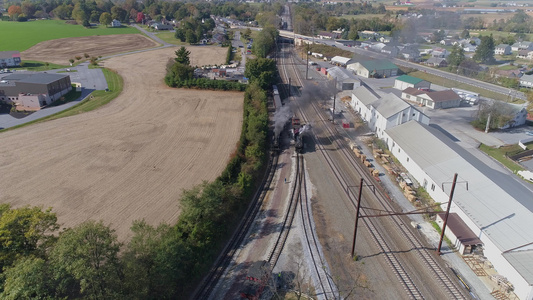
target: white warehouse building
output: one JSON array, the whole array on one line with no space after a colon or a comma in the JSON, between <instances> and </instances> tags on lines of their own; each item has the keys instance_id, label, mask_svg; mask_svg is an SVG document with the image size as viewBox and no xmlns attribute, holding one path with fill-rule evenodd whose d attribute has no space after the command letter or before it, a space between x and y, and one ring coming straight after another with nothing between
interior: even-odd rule
<instances>
[{"instance_id":1,"label":"white warehouse building","mask_svg":"<svg viewBox=\"0 0 533 300\"><path fill-rule=\"evenodd\" d=\"M531 191L510 177L487 166L456 144L443 133L432 127L414 121L410 121L401 125L386 129L382 138L386 143L390 151L436 202L448 203L454 173L458 173L458 181L464 182L456 185L450 212L457 214L460 218L481 241L483 245L483 255L487 257L499 274L505 276L514 287L514 292L520 299L533 300L533 229L533 197Z\"/></svg>"},{"instance_id":2,"label":"white warehouse building","mask_svg":"<svg viewBox=\"0 0 533 300\"><path fill-rule=\"evenodd\" d=\"M391 93L380 93L375 91L362 82L360 86L353 91L350 104L355 111L359 113L362 119L367 122L368 127L377 134L378 137L382 138L385 130L412 120L415 120L425 124L429 124L429 117L424 114L413 106Z\"/></svg>"}]
</instances>

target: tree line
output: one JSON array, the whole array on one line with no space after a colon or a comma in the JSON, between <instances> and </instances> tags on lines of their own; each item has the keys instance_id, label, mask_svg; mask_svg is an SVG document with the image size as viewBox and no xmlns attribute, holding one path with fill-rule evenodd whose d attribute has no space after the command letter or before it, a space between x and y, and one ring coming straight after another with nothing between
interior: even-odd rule
<instances>
[{"instance_id":1,"label":"tree line","mask_svg":"<svg viewBox=\"0 0 533 300\"><path fill-rule=\"evenodd\" d=\"M158 21L162 19L170 20L174 19L179 20L191 17L197 19L209 19L211 14L243 20L254 20L259 10L269 11L272 5L264 4L258 7L243 3L226 2L222 3L202 2L181 2L175 1L149 0L138 1L134 0L116 1L92 0L25 0L21 1L15 0L9 0L4 2L8 15L11 20L38 18L52 18L64 20L75 20L80 24L86 24L90 22L99 22L102 14L107 13L112 19L116 19L122 22L127 22L131 20L141 23L147 15L151 19Z\"/></svg>"}]
</instances>

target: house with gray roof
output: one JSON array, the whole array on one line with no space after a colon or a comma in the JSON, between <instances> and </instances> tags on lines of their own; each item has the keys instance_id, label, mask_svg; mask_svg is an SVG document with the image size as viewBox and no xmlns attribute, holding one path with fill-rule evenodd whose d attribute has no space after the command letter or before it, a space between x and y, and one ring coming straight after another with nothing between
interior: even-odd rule
<instances>
[{"instance_id":1,"label":"house with gray roof","mask_svg":"<svg viewBox=\"0 0 533 300\"><path fill-rule=\"evenodd\" d=\"M522 42L518 42L514 43L511 47L513 52L515 52L521 50L527 50L532 51L533 49L533 43L528 41L520 41Z\"/></svg>"},{"instance_id":2,"label":"house with gray roof","mask_svg":"<svg viewBox=\"0 0 533 300\"><path fill-rule=\"evenodd\" d=\"M447 65L447 61L445 58L435 57L429 57L425 63L430 66L439 67L446 67Z\"/></svg>"},{"instance_id":3,"label":"house with gray roof","mask_svg":"<svg viewBox=\"0 0 533 300\"><path fill-rule=\"evenodd\" d=\"M70 75L45 73L26 74L13 74L3 77L0 83L0 101L14 105L20 110L38 110L43 106L50 104L60 98L72 89Z\"/></svg>"},{"instance_id":4,"label":"house with gray roof","mask_svg":"<svg viewBox=\"0 0 533 300\"><path fill-rule=\"evenodd\" d=\"M450 212L456 213L481 242L477 242L470 250L475 251L488 259L498 274L504 277L512 284L514 293L521 299L533 299L533 225L533 198L530 190L509 176L489 167L452 141L449 137L437 129L414 121L411 121L385 130L383 139L391 152L410 174L429 194L436 203L444 203L442 209L445 210L448 202L454 173L458 173L458 180L469 184L456 184Z\"/></svg>"},{"instance_id":5,"label":"house with gray roof","mask_svg":"<svg viewBox=\"0 0 533 300\"><path fill-rule=\"evenodd\" d=\"M507 44L501 44L496 46L494 51L496 55L510 55L512 52L511 46Z\"/></svg>"},{"instance_id":6,"label":"house with gray roof","mask_svg":"<svg viewBox=\"0 0 533 300\"><path fill-rule=\"evenodd\" d=\"M519 85L520 87L533 88L533 75L523 75L519 80Z\"/></svg>"},{"instance_id":7,"label":"house with gray roof","mask_svg":"<svg viewBox=\"0 0 533 300\"><path fill-rule=\"evenodd\" d=\"M429 117L424 114L408 103L391 93L387 93L377 92L362 82L360 86L355 89L352 93L352 97L350 104L355 111L360 114L361 118L365 121L370 129L377 134L378 137L382 137L384 130L402 124L411 120L416 120L425 124L429 124Z\"/></svg>"},{"instance_id":8,"label":"house with gray roof","mask_svg":"<svg viewBox=\"0 0 533 300\"><path fill-rule=\"evenodd\" d=\"M398 72L398 67L394 64L388 60L378 59L374 60L370 60L362 61L350 64L347 65L347 69L352 71L357 75L368 78L374 78L389 77L396 76Z\"/></svg>"}]
</instances>

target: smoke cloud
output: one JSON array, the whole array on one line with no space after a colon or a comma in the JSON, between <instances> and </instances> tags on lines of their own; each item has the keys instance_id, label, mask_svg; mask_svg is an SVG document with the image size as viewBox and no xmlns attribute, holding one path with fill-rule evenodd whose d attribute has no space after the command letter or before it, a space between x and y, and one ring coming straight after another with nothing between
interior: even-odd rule
<instances>
[{"instance_id":1,"label":"smoke cloud","mask_svg":"<svg viewBox=\"0 0 533 300\"><path fill-rule=\"evenodd\" d=\"M290 106L286 105L277 110L276 111L273 117L274 125L274 131L275 137L279 135L283 129L285 125L293 114L291 109Z\"/></svg>"}]
</instances>

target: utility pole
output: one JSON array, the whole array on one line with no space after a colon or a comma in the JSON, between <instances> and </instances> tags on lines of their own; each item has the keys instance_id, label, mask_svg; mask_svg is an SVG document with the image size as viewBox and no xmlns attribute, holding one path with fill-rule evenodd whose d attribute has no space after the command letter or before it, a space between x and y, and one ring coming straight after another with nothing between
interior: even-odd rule
<instances>
[{"instance_id":1,"label":"utility pole","mask_svg":"<svg viewBox=\"0 0 533 300\"><path fill-rule=\"evenodd\" d=\"M352 259L354 257L355 245L356 241L358 224L360 209L361 203L361 199L363 183L364 179L362 178L361 177L360 182L358 197L358 200L356 209L355 226L354 231L352 248L351 255Z\"/></svg>"},{"instance_id":2,"label":"utility pole","mask_svg":"<svg viewBox=\"0 0 533 300\"><path fill-rule=\"evenodd\" d=\"M289 80L288 93L288 98L292 97L291 96L291 79L289 76Z\"/></svg>"},{"instance_id":3,"label":"utility pole","mask_svg":"<svg viewBox=\"0 0 533 300\"><path fill-rule=\"evenodd\" d=\"M306 59L306 80L308 79L309 63L309 45L310 44L306 43L307 44Z\"/></svg>"},{"instance_id":4,"label":"utility pole","mask_svg":"<svg viewBox=\"0 0 533 300\"><path fill-rule=\"evenodd\" d=\"M443 239L445 232L446 227L450 209L451 207L452 200L456 184L458 175L456 172L454 175L451 191L450 194L447 208L444 219L443 225L439 242L437 250L437 252L440 256L441 252L441 248Z\"/></svg>"},{"instance_id":5,"label":"utility pole","mask_svg":"<svg viewBox=\"0 0 533 300\"><path fill-rule=\"evenodd\" d=\"M491 116L492 112L489 112L486 125L485 132L486 133L488 133L490 125Z\"/></svg>"},{"instance_id":6,"label":"utility pole","mask_svg":"<svg viewBox=\"0 0 533 300\"><path fill-rule=\"evenodd\" d=\"M336 87L337 79L335 76L334 81L334 87L333 104L332 118L332 122L334 125L335 113L335 109L336 95L337 91Z\"/></svg>"}]
</instances>

